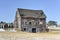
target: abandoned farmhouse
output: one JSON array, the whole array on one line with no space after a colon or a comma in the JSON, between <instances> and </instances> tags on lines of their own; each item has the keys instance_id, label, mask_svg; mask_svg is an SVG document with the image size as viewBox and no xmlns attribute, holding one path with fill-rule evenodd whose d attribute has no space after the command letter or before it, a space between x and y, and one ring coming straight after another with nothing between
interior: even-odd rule
<instances>
[{"instance_id":1,"label":"abandoned farmhouse","mask_svg":"<svg viewBox=\"0 0 60 40\"><path fill-rule=\"evenodd\" d=\"M15 20L14 21L14 25L15 29L22 31L31 32L35 32L33 33L38 32L42 32L46 31L46 16L42 10L35 10L25 9L17 8L16 13Z\"/></svg>"},{"instance_id":2,"label":"abandoned farmhouse","mask_svg":"<svg viewBox=\"0 0 60 40\"><path fill-rule=\"evenodd\" d=\"M19 31L28 32L36 33L37 32L60 32L60 26L59 25L55 26L57 25L49 25L51 26L47 25L46 20L46 16L43 11L44 10L35 10L27 9L17 8L15 18L13 23L8 23L1 21L0 24L0 31L4 31L13 32Z\"/></svg>"}]
</instances>

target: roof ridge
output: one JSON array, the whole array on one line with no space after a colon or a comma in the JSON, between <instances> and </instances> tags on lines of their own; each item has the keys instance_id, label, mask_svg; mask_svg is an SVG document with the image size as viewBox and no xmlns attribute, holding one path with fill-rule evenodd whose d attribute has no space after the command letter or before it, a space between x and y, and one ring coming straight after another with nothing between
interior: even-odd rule
<instances>
[{"instance_id":1,"label":"roof ridge","mask_svg":"<svg viewBox=\"0 0 60 40\"><path fill-rule=\"evenodd\" d=\"M26 10L37 11L44 11L42 10L34 9L30 9L20 8L16 8L19 10Z\"/></svg>"}]
</instances>

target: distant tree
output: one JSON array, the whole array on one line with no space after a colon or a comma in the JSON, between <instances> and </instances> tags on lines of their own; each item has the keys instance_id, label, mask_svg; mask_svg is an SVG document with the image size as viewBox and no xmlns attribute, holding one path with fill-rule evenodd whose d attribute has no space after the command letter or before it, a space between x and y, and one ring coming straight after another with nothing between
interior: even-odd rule
<instances>
[{"instance_id":1,"label":"distant tree","mask_svg":"<svg viewBox=\"0 0 60 40\"><path fill-rule=\"evenodd\" d=\"M14 28L13 25L9 25L9 28Z\"/></svg>"},{"instance_id":2,"label":"distant tree","mask_svg":"<svg viewBox=\"0 0 60 40\"><path fill-rule=\"evenodd\" d=\"M3 21L0 22L1 23L3 23Z\"/></svg>"},{"instance_id":3,"label":"distant tree","mask_svg":"<svg viewBox=\"0 0 60 40\"><path fill-rule=\"evenodd\" d=\"M5 24L4 27L6 30L8 28L8 24Z\"/></svg>"},{"instance_id":4,"label":"distant tree","mask_svg":"<svg viewBox=\"0 0 60 40\"><path fill-rule=\"evenodd\" d=\"M11 23L11 27L13 28L13 23Z\"/></svg>"},{"instance_id":5,"label":"distant tree","mask_svg":"<svg viewBox=\"0 0 60 40\"><path fill-rule=\"evenodd\" d=\"M13 25L10 27L14 28Z\"/></svg>"},{"instance_id":6,"label":"distant tree","mask_svg":"<svg viewBox=\"0 0 60 40\"><path fill-rule=\"evenodd\" d=\"M10 23L9 26L9 28L13 28L13 23Z\"/></svg>"},{"instance_id":7,"label":"distant tree","mask_svg":"<svg viewBox=\"0 0 60 40\"><path fill-rule=\"evenodd\" d=\"M55 25L57 26L57 22L55 21L49 21L48 24L48 26Z\"/></svg>"}]
</instances>

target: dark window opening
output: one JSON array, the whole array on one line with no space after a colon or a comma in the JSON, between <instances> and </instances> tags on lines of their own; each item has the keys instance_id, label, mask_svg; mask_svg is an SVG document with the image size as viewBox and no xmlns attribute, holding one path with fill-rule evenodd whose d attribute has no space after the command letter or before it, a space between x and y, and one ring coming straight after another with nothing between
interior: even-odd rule
<instances>
[{"instance_id":1,"label":"dark window opening","mask_svg":"<svg viewBox=\"0 0 60 40\"><path fill-rule=\"evenodd\" d=\"M27 22L24 23L27 25Z\"/></svg>"},{"instance_id":2,"label":"dark window opening","mask_svg":"<svg viewBox=\"0 0 60 40\"><path fill-rule=\"evenodd\" d=\"M25 31L26 31L26 28L22 29Z\"/></svg>"},{"instance_id":3,"label":"dark window opening","mask_svg":"<svg viewBox=\"0 0 60 40\"><path fill-rule=\"evenodd\" d=\"M28 23L31 25L31 22Z\"/></svg>"},{"instance_id":4,"label":"dark window opening","mask_svg":"<svg viewBox=\"0 0 60 40\"><path fill-rule=\"evenodd\" d=\"M36 28L32 28L32 32L35 33L36 33Z\"/></svg>"}]
</instances>

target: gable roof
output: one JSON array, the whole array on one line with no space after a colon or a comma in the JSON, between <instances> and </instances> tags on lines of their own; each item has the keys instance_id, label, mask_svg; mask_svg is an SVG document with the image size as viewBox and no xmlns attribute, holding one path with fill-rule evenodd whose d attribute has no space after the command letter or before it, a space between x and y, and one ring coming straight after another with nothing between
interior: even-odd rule
<instances>
[{"instance_id":1,"label":"gable roof","mask_svg":"<svg viewBox=\"0 0 60 40\"><path fill-rule=\"evenodd\" d=\"M35 10L27 9L17 8L18 12L19 12L20 16L29 17L39 18L44 17L42 18L46 18L46 16L42 10Z\"/></svg>"}]
</instances>

